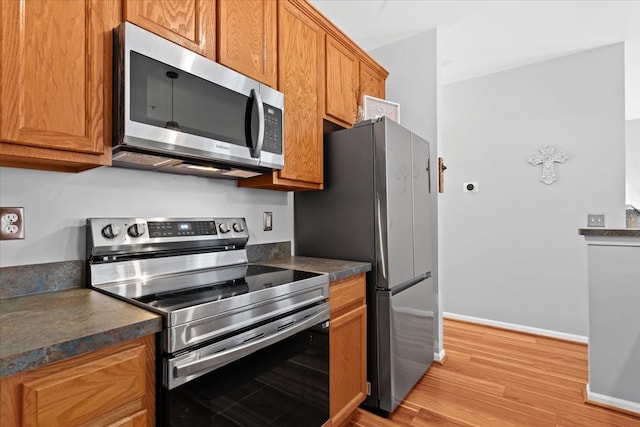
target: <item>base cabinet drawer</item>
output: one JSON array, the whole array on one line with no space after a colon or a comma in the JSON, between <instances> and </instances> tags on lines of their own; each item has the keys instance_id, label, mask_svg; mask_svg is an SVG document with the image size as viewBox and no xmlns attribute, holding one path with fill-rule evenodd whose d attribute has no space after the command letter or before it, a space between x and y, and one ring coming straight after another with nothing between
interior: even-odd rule
<instances>
[{"instance_id":1,"label":"base cabinet drawer","mask_svg":"<svg viewBox=\"0 0 640 427\"><path fill-rule=\"evenodd\" d=\"M2 413L0 417L0 425L45 426L71 426L90 425L113 426L153 426L155 422L155 384L154 339L151 335L62 361L34 370L20 373L1 379Z\"/></svg>"}]
</instances>

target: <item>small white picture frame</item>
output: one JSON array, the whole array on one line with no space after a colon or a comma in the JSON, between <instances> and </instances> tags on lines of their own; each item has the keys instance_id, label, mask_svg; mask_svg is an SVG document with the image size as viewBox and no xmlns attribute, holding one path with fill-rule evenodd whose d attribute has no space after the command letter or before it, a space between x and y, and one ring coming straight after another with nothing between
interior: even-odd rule
<instances>
[{"instance_id":1,"label":"small white picture frame","mask_svg":"<svg viewBox=\"0 0 640 427\"><path fill-rule=\"evenodd\" d=\"M400 104L366 95L364 95L363 100L364 120L373 119L384 116L388 117L398 123L400 123Z\"/></svg>"}]
</instances>

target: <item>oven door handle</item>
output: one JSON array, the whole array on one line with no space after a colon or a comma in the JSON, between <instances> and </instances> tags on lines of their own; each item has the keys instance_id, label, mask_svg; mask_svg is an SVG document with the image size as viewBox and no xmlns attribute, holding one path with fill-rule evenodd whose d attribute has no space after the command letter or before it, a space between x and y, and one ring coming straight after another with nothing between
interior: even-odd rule
<instances>
[{"instance_id":1,"label":"oven door handle","mask_svg":"<svg viewBox=\"0 0 640 427\"><path fill-rule=\"evenodd\" d=\"M173 375L175 380L185 377L199 374L206 370L208 372L218 368L268 346L278 342L321 322L329 318L329 307L328 304L324 308L315 314L308 317L299 322L294 323L289 327L263 337L256 339L252 339L236 347L213 354L200 359L190 361L181 365L176 365L173 370Z\"/></svg>"}]
</instances>

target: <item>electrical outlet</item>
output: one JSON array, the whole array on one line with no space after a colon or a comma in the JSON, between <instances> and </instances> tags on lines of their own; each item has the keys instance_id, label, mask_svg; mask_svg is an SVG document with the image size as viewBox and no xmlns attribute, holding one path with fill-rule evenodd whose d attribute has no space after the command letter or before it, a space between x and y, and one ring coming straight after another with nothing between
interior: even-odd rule
<instances>
[{"instance_id":1,"label":"electrical outlet","mask_svg":"<svg viewBox=\"0 0 640 427\"><path fill-rule=\"evenodd\" d=\"M479 191L479 187L478 182L466 182L464 183L463 184L463 192L477 192Z\"/></svg>"},{"instance_id":2,"label":"electrical outlet","mask_svg":"<svg viewBox=\"0 0 640 427\"><path fill-rule=\"evenodd\" d=\"M20 207L0 207L0 240L7 240L24 239L25 234L24 231L24 208Z\"/></svg>"},{"instance_id":3,"label":"electrical outlet","mask_svg":"<svg viewBox=\"0 0 640 427\"><path fill-rule=\"evenodd\" d=\"M271 231L273 227L272 220L273 219L272 212L264 212L263 215L263 231Z\"/></svg>"},{"instance_id":4,"label":"electrical outlet","mask_svg":"<svg viewBox=\"0 0 640 427\"><path fill-rule=\"evenodd\" d=\"M588 214L588 227L604 227L605 225L605 215L603 214Z\"/></svg>"}]
</instances>

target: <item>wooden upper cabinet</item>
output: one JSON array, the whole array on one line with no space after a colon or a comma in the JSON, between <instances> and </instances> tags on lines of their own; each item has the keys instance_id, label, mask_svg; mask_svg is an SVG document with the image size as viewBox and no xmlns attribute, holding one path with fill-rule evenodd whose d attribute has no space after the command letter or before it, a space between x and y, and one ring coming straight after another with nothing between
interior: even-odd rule
<instances>
[{"instance_id":1,"label":"wooden upper cabinet","mask_svg":"<svg viewBox=\"0 0 640 427\"><path fill-rule=\"evenodd\" d=\"M381 99L385 99L385 80L386 76L384 77L379 73L374 70L364 62L360 62L360 67L359 90L360 94L358 98L358 105L362 105L362 96L367 95Z\"/></svg>"},{"instance_id":2,"label":"wooden upper cabinet","mask_svg":"<svg viewBox=\"0 0 640 427\"><path fill-rule=\"evenodd\" d=\"M320 26L310 17L311 6L305 1L285 0L278 3L278 89L285 95L284 140L285 164L283 170L240 181L238 186L284 190L307 190L323 188L323 149L322 116L324 97L323 85L324 79L324 34Z\"/></svg>"},{"instance_id":3,"label":"wooden upper cabinet","mask_svg":"<svg viewBox=\"0 0 640 427\"><path fill-rule=\"evenodd\" d=\"M216 0L123 0L123 15L125 20L211 59L216 60L215 44L216 32Z\"/></svg>"},{"instance_id":4,"label":"wooden upper cabinet","mask_svg":"<svg viewBox=\"0 0 640 427\"><path fill-rule=\"evenodd\" d=\"M218 62L243 74L272 87L277 87L277 4L276 0L219 0L217 4L218 54Z\"/></svg>"},{"instance_id":5,"label":"wooden upper cabinet","mask_svg":"<svg viewBox=\"0 0 640 427\"><path fill-rule=\"evenodd\" d=\"M323 141L321 117L323 94L321 85L323 73L323 33L320 27L307 16L289 2L281 2L279 61L279 88L285 95L285 168L279 172L281 178L321 184L323 180Z\"/></svg>"},{"instance_id":6,"label":"wooden upper cabinet","mask_svg":"<svg viewBox=\"0 0 640 427\"><path fill-rule=\"evenodd\" d=\"M110 156L104 154L110 149L111 128L110 122L112 29L117 23L118 6L115 1L49 0L38 1L16 0L12 1L0 1L0 32L2 65L0 71L0 165L56 170L77 171L110 163Z\"/></svg>"},{"instance_id":7,"label":"wooden upper cabinet","mask_svg":"<svg viewBox=\"0 0 640 427\"><path fill-rule=\"evenodd\" d=\"M336 119L349 126L353 124L355 120L357 109L357 96L359 81L359 61L354 52L350 50L331 36L327 34L326 43L326 114L332 118Z\"/></svg>"}]
</instances>

